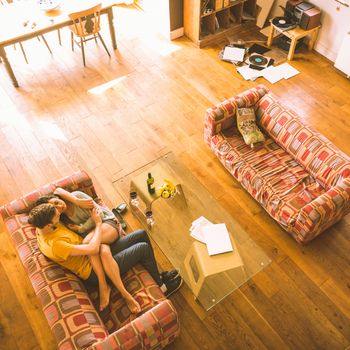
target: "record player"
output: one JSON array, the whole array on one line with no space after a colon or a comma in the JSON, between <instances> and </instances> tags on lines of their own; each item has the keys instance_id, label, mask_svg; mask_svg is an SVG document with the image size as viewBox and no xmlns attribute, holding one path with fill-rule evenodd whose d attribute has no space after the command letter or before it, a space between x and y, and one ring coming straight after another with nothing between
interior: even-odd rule
<instances>
[{"instance_id":1,"label":"record player","mask_svg":"<svg viewBox=\"0 0 350 350\"><path fill-rule=\"evenodd\" d=\"M261 55L255 53L251 55L250 55L245 62L246 63L250 66L248 67L257 70L262 70L266 68L274 63L274 61L272 58Z\"/></svg>"},{"instance_id":2,"label":"record player","mask_svg":"<svg viewBox=\"0 0 350 350\"><path fill-rule=\"evenodd\" d=\"M282 32L282 31L286 31L295 28L297 25L295 21L294 21L289 17L274 17L276 18L272 19L272 23L276 28L277 29Z\"/></svg>"}]
</instances>

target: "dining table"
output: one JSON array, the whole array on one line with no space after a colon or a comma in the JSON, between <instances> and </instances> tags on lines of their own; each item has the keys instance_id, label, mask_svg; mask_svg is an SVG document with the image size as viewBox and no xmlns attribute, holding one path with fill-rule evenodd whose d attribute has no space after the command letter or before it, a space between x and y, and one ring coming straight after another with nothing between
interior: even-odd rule
<instances>
[{"instance_id":1,"label":"dining table","mask_svg":"<svg viewBox=\"0 0 350 350\"><path fill-rule=\"evenodd\" d=\"M114 24L113 6L121 3L117 0L67 0L57 1L57 7L50 10L44 10L40 3L40 0L24 0L10 3L0 7L0 57L12 82L15 87L20 87L7 56L5 48L10 45L22 42L55 30L72 25L73 21L69 18L69 14L75 12L82 11L91 7L98 3L102 3L101 14L106 14L108 17L109 28L113 49L117 48Z\"/></svg>"}]
</instances>

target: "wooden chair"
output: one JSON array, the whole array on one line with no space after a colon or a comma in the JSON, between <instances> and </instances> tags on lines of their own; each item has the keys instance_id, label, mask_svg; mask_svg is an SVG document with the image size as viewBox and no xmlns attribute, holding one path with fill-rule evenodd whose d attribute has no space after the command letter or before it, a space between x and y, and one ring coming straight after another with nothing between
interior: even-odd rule
<instances>
[{"instance_id":1,"label":"wooden chair","mask_svg":"<svg viewBox=\"0 0 350 350\"><path fill-rule=\"evenodd\" d=\"M74 24L70 26L71 34L71 39L72 49L74 52L74 42L81 47L84 66L86 66L84 44L86 42L93 39L97 42L98 37L110 58L111 56L103 39L99 32L100 32L100 15L101 3L90 8L83 11L76 12L69 14L70 19L73 20ZM80 42L74 41L74 35L80 38Z\"/></svg>"}]
</instances>

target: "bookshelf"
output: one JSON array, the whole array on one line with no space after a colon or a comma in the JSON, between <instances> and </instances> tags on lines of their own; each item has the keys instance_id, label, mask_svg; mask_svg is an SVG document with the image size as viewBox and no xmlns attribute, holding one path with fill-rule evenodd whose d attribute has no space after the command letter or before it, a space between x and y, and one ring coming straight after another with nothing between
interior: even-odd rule
<instances>
[{"instance_id":1,"label":"bookshelf","mask_svg":"<svg viewBox=\"0 0 350 350\"><path fill-rule=\"evenodd\" d=\"M197 46L202 47L214 43L227 35L229 35L238 30L242 21L243 13L246 13L255 18L256 6L256 0L236 0L232 1L226 0L184 0L184 25L185 35L191 39Z\"/></svg>"}]
</instances>

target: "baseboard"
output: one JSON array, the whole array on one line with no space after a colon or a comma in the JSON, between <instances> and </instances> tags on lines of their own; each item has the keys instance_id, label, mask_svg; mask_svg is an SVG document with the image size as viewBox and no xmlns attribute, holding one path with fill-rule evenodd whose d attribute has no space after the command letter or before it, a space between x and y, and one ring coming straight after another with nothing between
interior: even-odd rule
<instances>
[{"instance_id":1,"label":"baseboard","mask_svg":"<svg viewBox=\"0 0 350 350\"><path fill-rule=\"evenodd\" d=\"M177 29L176 29L170 32L170 40L174 40L175 39L183 36L184 34L184 27L182 27Z\"/></svg>"}]
</instances>

